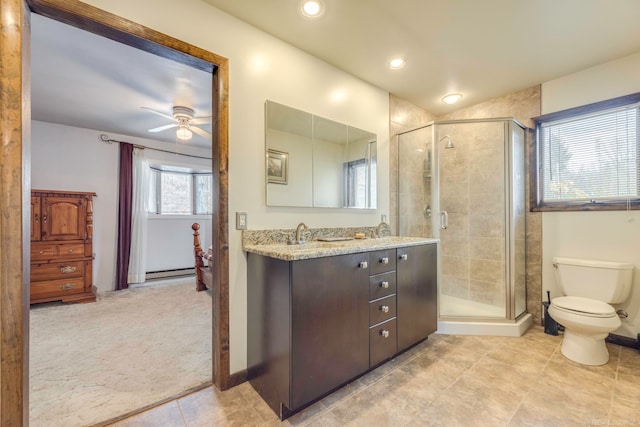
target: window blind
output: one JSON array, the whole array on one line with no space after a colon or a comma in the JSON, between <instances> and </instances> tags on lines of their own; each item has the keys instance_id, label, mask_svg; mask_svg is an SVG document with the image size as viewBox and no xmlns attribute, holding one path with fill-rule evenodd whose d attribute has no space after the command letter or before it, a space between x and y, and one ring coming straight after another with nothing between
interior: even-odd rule
<instances>
[{"instance_id":1,"label":"window blind","mask_svg":"<svg viewBox=\"0 0 640 427\"><path fill-rule=\"evenodd\" d=\"M601 202L637 199L639 184L639 163L638 156L640 116L640 103L620 107L548 122L541 123L539 129L539 147L542 164L542 202L578 201Z\"/></svg>"}]
</instances>

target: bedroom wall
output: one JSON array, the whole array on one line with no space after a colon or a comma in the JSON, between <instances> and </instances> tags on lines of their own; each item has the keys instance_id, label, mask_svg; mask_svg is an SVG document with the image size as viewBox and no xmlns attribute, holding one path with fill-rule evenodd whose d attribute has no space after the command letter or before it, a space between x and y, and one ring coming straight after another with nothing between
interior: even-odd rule
<instances>
[{"instance_id":1,"label":"bedroom wall","mask_svg":"<svg viewBox=\"0 0 640 427\"><path fill-rule=\"evenodd\" d=\"M95 258L93 272L93 282L100 293L115 289L115 268L118 200L118 144L107 144L98 140L98 136L104 132L36 121L32 121L32 154L31 158L32 188L39 189L95 192L97 196L94 200L94 248ZM211 219L207 217L191 217L185 218L165 218L149 221L147 271L192 267L194 263L191 224L196 220L204 226L206 235L210 233ZM109 133L110 138L152 147L167 145L156 141ZM161 153L146 150L145 156L165 163L169 160ZM204 161L184 157L185 161L179 165L208 166ZM208 150L194 150L190 154L209 155Z\"/></svg>"},{"instance_id":2,"label":"bedroom wall","mask_svg":"<svg viewBox=\"0 0 640 427\"><path fill-rule=\"evenodd\" d=\"M229 98L229 217L233 220L237 211L248 211L248 224L251 229L294 228L300 222L305 222L310 228L378 225L382 214L389 214L389 180L388 168L389 136L388 93L376 88L341 71L198 0L185 0L178 2L167 0L86 0L90 4L228 58L230 78ZM267 99L333 120L376 133L379 139L378 210L352 210L309 208L268 208L265 201L264 168L264 104ZM230 372L234 373L246 368L246 275L246 256L241 247L241 231L236 231L231 221L229 231L230 289L229 293L230 325Z\"/></svg>"},{"instance_id":3,"label":"bedroom wall","mask_svg":"<svg viewBox=\"0 0 640 427\"><path fill-rule=\"evenodd\" d=\"M635 265L631 295L627 302L615 307L629 312L629 317L622 320L622 327L613 333L636 339L640 331L640 210L627 211L575 212L542 212L543 263L542 268L542 300L546 300L546 290L551 290L551 297L560 296L561 292L555 280L551 258L556 256L629 262ZM542 84L542 115L553 112L634 93L640 92L640 52L632 55L556 79Z\"/></svg>"}]
</instances>

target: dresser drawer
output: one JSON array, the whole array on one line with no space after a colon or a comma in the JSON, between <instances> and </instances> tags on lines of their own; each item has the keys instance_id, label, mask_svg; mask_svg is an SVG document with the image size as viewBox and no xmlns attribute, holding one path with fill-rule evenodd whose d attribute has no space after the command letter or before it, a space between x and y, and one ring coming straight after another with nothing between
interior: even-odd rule
<instances>
[{"instance_id":1,"label":"dresser drawer","mask_svg":"<svg viewBox=\"0 0 640 427\"><path fill-rule=\"evenodd\" d=\"M31 264L31 281L53 280L58 279L63 279L69 277L84 277L84 261L63 261L61 262L56 262L44 264Z\"/></svg>"},{"instance_id":2,"label":"dresser drawer","mask_svg":"<svg viewBox=\"0 0 640 427\"><path fill-rule=\"evenodd\" d=\"M396 271L391 271L393 272L384 273L372 276L370 278L369 299L374 300L388 296L396 293Z\"/></svg>"},{"instance_id":3,"label":"dresser drawer","mask_svg":"<svg viewBox=\"0 0 640 427\"><path fill-rule=\"evenodd\" d=\"M396 317L383 323L377 325L370 328L369 333L369 339L370 347L369 351L370 359L370 368L392 357L397 351L397 334Z\"/></svg>"},{"instance_id":4,"label":"dresser drawer","mask_svg":"<svg viewBox=\"0 0 640 427\"><path fill-rule=\"evenodd\" d=\"M81 277L77 278L69 278L31 283L30 294L31 299L55 297L73 294L82 293L84 292L84 278Z\"/></svg>"},{"instance_id":5,"label":"dresser drawer","mask_svg":"<svg viewBox=\"0 0 640 427\"><path fill-rule=\"evenodd\" d=\"M396 249L389 249L387 250L383 250L371 252L369 257L370 263L370 275L373 275L382 273L392 271L396 269Z\"/></svg>"},{"instance_id":6,"label":"dresser drawer","mask_svg":"<svg viewBox=\"0 0 640 427\"><path fill-rule=\"evenodd\" d=\"M396 296L394 295L385 298L370 302L369 305L369 318L370 322L369 325L372 326L396 316Z\"/></svg>"},{"instance_id":7,"label":"dresser drawer","mask_svg":"<svg viewBox=\"0 0 640 427\"><path fill-rule=\"evenodd\" d=\"M85 257L85 245L82 243L54 244L31 244L31 261L33 262L44 261L54 259L63 259L68 258L75 259Z\"/></svg>"}]
</instances>

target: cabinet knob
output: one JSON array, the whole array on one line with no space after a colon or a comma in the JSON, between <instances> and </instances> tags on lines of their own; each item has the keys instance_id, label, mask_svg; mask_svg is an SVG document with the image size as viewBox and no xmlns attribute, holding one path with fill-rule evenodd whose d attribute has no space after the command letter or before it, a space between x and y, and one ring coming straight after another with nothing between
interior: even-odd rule
<instances>
[{"instance_id":1,"label":"cabinet knob","mask_svg":"<svg viewBox=\"0 0 640 427\"><path fill-rule=\"evenodd\" d=\"M67 274L72 273L76 271L76 267L69 266L65 266L60 268L61 273Z\"/></svg>"},{"instance_id":2,"label":"cabinet knob","mask_svg":"<svg viewBox=\"0 0 640 427\"><path fill-rule=\"evenodd\" d=\"M44 251L42 250L38 252L40 253L38 254L44 254Z\"/></svg>"},{"instance_id":3,"label":"cabinet knob","mask_svg":"<svg viewBox=\"0 0 640 427\"><path fill-rule=\"evenodd\" d=\"M406 260L408 259L408 255L406 254L401 254L400 257L401 260Z\"/></svg>"},{"instance_id":4,"label":"cabinet knob","mask_svg":"<svg viewBox=\"0 0 640 427\"><path fill-rule=\"evenodd\" d=\"M389 306L385 305L384 305L380 307L380 310L384 313L388 313L389 311Z\"/></svg>"},{"instance_id":5,"label":"cabinet knob","mask_svg":"<svg viewBox=\"0 0 640 427\"><path fill-rule=\"evenodd\" d=\"M360 261L359 268L363 269L367 269L368 267L368 262L366 261L362 261L361 263Z\"/></svg>"},{"instance_id":6,"label":"cabinet knob","mask_svg":"<svg viewBox=\"0 0 640 427\"><path fill-rule=\"evenodd\" d=\"M384 338L388 338L390 334L388 330L382 330L380 333L380 335Z\"/></svg>"},{"instance_id":7,"label":"cabinet knob","mask_svg":"<svg viewBox=\"0 0 640 427\"><path fill-rule=\"evenodd\" d=\"M383 264L387 264L389 263L389 259L388 257L384 257L380 259L380 262Z\"/></svg>"},{"instance_id":8,"label":"cabinet knob","mask_svg":"<svg viewBox=\"0 0 640 427\"><path fill-rule=\"evenodd\" d=\"M73 249L68 249L68 253L73 253Z\"/></svg>"},{"instance_id":9,"label":"cabinet knob","mask_svg":"<svg viewBox=\"0 0 640 427\"><path fill-rule=\"evenodd\" d=\"M380 286L385 289L388 289L389 287L389 283L388 281L385 281L381 282Z\"/></svg>"}]
</instances>

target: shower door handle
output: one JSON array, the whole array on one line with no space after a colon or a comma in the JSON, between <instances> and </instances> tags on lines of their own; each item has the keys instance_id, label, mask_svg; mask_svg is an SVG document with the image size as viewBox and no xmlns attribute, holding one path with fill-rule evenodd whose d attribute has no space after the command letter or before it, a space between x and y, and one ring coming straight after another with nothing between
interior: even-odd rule
<instances>
[{"instance_id":1,"label":"shower door handle","mask_svg":"<svg viewBox=\"0 0 640 427\"><path fill-rule=\"evenodd\" d=\"M443 230L448 228L448 214L446 210L441 212L441 229L443 229Z\"/></svg>"}]
</instances>

